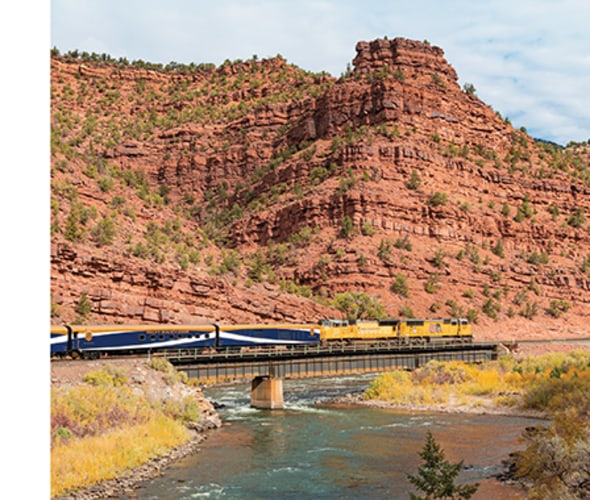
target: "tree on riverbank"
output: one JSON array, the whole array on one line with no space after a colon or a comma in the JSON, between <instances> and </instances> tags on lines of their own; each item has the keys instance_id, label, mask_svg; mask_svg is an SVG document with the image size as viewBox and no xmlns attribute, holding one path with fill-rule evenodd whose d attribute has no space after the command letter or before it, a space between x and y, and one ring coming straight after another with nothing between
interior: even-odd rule
<instances>
[{"instance_id":1,"label":"tree on riverbank","mask_svg":"<svg viewBox=\"0 0 590 500\"><path fill-rule=\"evenodd\" d=\"M407 475L408 480L420 491L426 496L419 496L413 493L409 493L411 500L457 499L470 499L479 487L479 483L463 485L456 485L455 480L463 466L463 460L456 464L451 464L444 459L444 452L434 438L431 432L428 431L423 449L418 455L424 460L416 475Z\"/></svg>"}]
</instances>

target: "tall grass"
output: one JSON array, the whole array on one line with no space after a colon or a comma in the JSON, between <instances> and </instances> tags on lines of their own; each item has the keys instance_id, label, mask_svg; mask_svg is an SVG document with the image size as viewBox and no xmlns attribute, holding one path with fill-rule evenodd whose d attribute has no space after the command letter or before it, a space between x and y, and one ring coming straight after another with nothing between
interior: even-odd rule
<instances>
[{"instance_id":1,"label":"tall grass","mask_svg":"<svg viewBox=\"0 0 590 500\"><path fill-rule=\"evenodd\" d=\"M113 478L125 471L136 467L162 454L188 440L188 430L180 423L162 414L138 425L127 425L102 435L71 440L66 443L60 442L53 445L51 452L51 497L58 496L75 489Z\"/></svg>"},{"instance_id":2,"label":"tall grass","mask_svg":"<svg viewBox=\"0 0 590 500\"><path fill-rule=\"evenodd\" d=\"M51 392L51 422L52 444L74 438L80 438L97 435L119 426L144 423L153 417L153 409L147 401L127 387L81 385L68 389L56 389Z\"/></svg>"},{"instance_id":3,"label":"tall grass","mask_svg":"<svg viewBox=\"0 0 590 500\"><path fill-rule=\"evenodd\" d=\"M399 370L379 375L370 385L365 394L365 399L373 399L389 401L401 404L426 405L449 402L449 393L442 386L429 383L416 384L411 373Z\"/></svg>"},{"instance_id":4,"label":"tall grass","mask_svg":"<svg viewBox=\"0 0 590 500\"><path fill-rule=\"evenodd\" d=\"M547 411L553 418L549 426L535 428L524 433L525 450L516 455L516 478L524 479L530 486L528 494L530 498L590 498L590 352L586 351L544 359L534 365L535 378L526 391L524 397L524 404L528 407Z\"/></svg>"},{"instance_id":5,"label":"tall grass","mask_svg":"<svg viewBox=\"0 0 590 500\"><path fill-rule=\"evenodd\" d=\"M519 360L509 357L502 357L497 361L478 364L468 364L456 361L446 362L431 361L422 367L411 372L397 371L382 374L375 378L364 394L364 399L377 399L402 404L418 405L436 403L446 403L452 399L465 402L472 398L485 398L499 405L517 405L527 408L545 411L551 411L581 399L584 391L590 392L590 351L575 351L568 354L553 354L537 357L529 357Z\"/></svg>"},{"instance_id":6,"label":"tall grass","mask_svg":"<svg viewBox=\"0 0 590 500\"><path fill-rule=\"evenodd\" d=\"M184 424L199 420L201 408L199 399L189 394L160 401L126 385L127 377L126 373L108 367L91 373L84 377L85 384L66 388L53 389L51 395L51 497L58 496L114 477L129 469L136 467L190 439L189 431ZM165 383L180 382L181 377L170 377Z\"/></svg>"}]
</instances>

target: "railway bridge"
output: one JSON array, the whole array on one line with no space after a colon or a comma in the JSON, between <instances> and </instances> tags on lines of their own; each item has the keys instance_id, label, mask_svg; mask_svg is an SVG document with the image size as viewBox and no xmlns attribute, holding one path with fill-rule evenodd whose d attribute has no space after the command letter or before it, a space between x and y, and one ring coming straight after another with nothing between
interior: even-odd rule
<instances>
[{"instance_id":1,"label":"railway bridge","mask_svg":"<svg viewBox=\"0 0 590 500\"><path fill-rule=\"evenodd\" d=\"M416 369L432 360L449 361L453 360L474 363L495 359L498 352L498 343L479 342L459 344L452 342L439 342L417 346L402 346L386 341L369 346L348 345L334 346L305 346L278 348L243 348L239 351L231 350L217 350L206 353L201 351L169 350L162 354L178 369L186 372L190 378L206 381L252 380L251 406L259 408L276 409L284 407L282 379L369 373L377 373L397 368Z\"/></svg>"}]
</instances>

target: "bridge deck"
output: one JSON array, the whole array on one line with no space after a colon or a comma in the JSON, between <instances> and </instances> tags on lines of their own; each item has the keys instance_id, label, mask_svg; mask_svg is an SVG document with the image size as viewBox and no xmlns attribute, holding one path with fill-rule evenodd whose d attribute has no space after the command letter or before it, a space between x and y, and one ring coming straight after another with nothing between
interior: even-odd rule
<instances>
[{"instance_id":1,"label":"bridge deck","mask_svg":"<svg viewBox=\"0 0 590 500\"><path fill-rule=\"evenodd\" d=\"M187 372L189 377L201 380L224 380L249 379L260 376L271 376L285 378L291 378L368 373L375 373L397 368L414 369L432 360L446 361L457 360L468 362L479 362L495 359L497 343L477 343L462 345L429 345L416 347L383 344L371 348L355 346L330 347L308 346L296 349L272 350L250 350L214 352L205 354L201 352L165 352L167 359L179 369Z\"/></svg>"}]
</instances>

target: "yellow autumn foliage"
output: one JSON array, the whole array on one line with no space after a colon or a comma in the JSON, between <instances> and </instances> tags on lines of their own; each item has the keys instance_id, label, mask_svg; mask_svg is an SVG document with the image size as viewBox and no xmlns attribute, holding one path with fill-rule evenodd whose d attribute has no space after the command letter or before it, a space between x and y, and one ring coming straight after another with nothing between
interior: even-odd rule
<instances>
[{"instance_id":1,"label":"yellow autumn foliage","mask_svg":"<svg viewBox=\"0 0 590 500\"><path fill-rule=\"evenodd\" d=\"M458 361L442 362L433 360L412 372L399 370L381 374L374 379L364 394L364 399L377 399L399 404L416 405L446 402L451 399L456 402L462 403L481 404L482 396L500 405L511 406L518 405L544 410L558 404L564 397L554 392L572 379L575 383L575 388L581 385L585 387L584 381L590 381L590 353L586 351L575 351L567 354L561 353L535 357L529 357L519 360L506 356L494 361L478 364L469 364Z\"/></svg>"},{"instance_id":2,"label":"yellow autumn foliage","mask_svg":"<svg viewBox=\"0 0 590 500\"><path fill-rule=\"evenodd\" d=\"M82 487L91 485L103 480L111 479L125 471L136 467L155 457L160 455L188 440L189 436L187 428L180 423L165 416L161 415L139 425L126 426L101 435L77 439L65 443L58 443L51 449L51 497L58 496Z\"/></svg>"},{"instance_id":3,"label":"yellow autumn foliage","mask_svg":"<svg viewBox=\"0 0 590 500\"><path fill-rule=\"evenodd\" d=\"M191 436L185 424L200 419L200 400L189 395L162 401L149 397L142 391L135 390L125 384L127 378L125 373L107 369L91 372L84 378L85 384L70 387L54 388L51 393L51 497L59 496L115 477L152 459L189 440ZM179 378L175 377L175 383L179 382Z\"/></svg>"}]
</instances>

